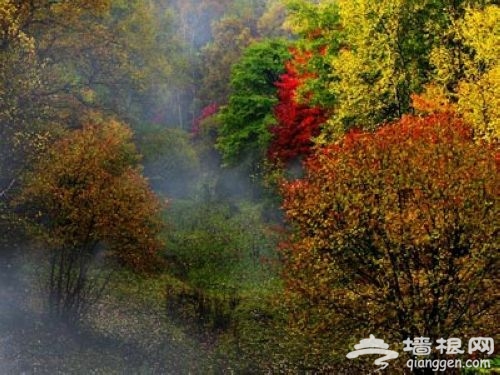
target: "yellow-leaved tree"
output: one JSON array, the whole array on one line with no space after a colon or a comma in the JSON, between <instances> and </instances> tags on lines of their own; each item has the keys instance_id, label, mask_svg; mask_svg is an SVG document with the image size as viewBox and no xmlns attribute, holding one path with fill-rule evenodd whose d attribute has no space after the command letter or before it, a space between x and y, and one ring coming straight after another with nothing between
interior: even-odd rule
<instances>
[{"instance_id":1,"label":"yellow-leaved tree","mask_svg":"<svg viewBox=\"0 0 500 375\"><path fill-rule=\"evenodd\" d=\"M98 265L109 258L137 271L146 272L155 270L159 263L158 252L162 247L157 235L162 227L159 215L160 203L151 191L137 164L138 155L131 140L132 134L128 128L113 120L104 124L88 124L81 129L70 132L51 146L46 155L25 177L22 190L16 200L17 207L38 235L47 250L48 271L46 281L49 309L52 314L68 320L78 319L99 296L107 282Z\"/></svg>"},{"instance_id":2,"label":"yellow-leaved tree","mask_svg":"<svg viewBox=\"0 0 500 375\"><path fill-rule=\"evenodd\" d=\"M467 63L466 77L458 86L458 109L469 122L475 127L477 136L490 141L500 140L500 66L499 62L500 56L500 7L492 5L482 10L469 10L460 25L460 32L464 39L464 44L476 52Z\"/></svg>"},{"instance_id":3,"label":"yellow-leaved tree","mask_svg":"<svg viewBox=\"0 0 500 375\"><path fill-rule=\"evenodd\" d=\"M500 140L500 66L498 62L500 54L500 7L496 5L490 5L482 9L478 8L468 8L463 18L454 23L447 32L453 43L438 46L432 51L431 61L436 67L436 82L444 88L451 102L456 103L456 109L474 128L476 137L492 142Z\"/></svg>"},{"instance_id":4,"label":"yellow-leaved tree","mask_svg":"<svg viewBox=\"0 0 500 375\"><path fill-rule=\"evenodd\" d=\"M338 99L334 114L326 127L327 132L335 138L350 128L362 124L365 129L373 129L383 122L401 117L401 115L410 111L411 107L410 95L421 87L428 80L427 67L428 56L433 42L431 28L436 26L443 17L435 8L439 6L433 1L423 1L419 2L404 0L390 1L354 0L340 0L338 3L341 27L343 33L342 46L339 53L332 60L332 79L329 90Z\"/></svg>"}]
</instances>

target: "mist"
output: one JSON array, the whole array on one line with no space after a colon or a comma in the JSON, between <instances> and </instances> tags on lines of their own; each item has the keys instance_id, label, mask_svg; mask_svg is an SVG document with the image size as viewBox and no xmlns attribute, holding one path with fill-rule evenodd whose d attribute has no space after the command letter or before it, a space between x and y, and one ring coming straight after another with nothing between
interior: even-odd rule
<instances>
[{"instance_id":1,"label":"mist","mask_svg":"<svg viewBox=\"0 0 500 375\"><path fill-rule=\"evenodd\" d=\"M433 347L428 358L485 359L498 364L494 349L465 353L467 337L486 339L494 334L499 305L495 295L498 240L498 85L493 78L499 69L495 53L500 12L495 2L385 1L185 0L124 1L120 0L42 1L3 1L0 7L0 375L63 374L356 374L377 372L373 360L346 355L369 337L399 353L391 358L389 374L404 374L407 361L420 353L417 342L449 343L451 351ZM417 369L414 374L431 375L433 369ZM464 350L454 352L460 334ZM414 348L400 350L409 341Z\"/></svg>"},{"instance_id":2,"label":"mist","mask_svg":"<svg viewBox=\"0 0 500 375\"><path fill-rule=\"evenodd\" d=\"M54 23L53 40L47 27L32 24L27 17L19 38L7 42L23 51L20 55L10 50L3 34L1 88L17 76L19 81L37 79L37 83L5 90L5 101L0 106L1 148L0 224L2 228L0 252L0 374L143 373L158 374L201 373L225 371L226 356L218 357L216 345L220 335L232 325L233 313L240 303L239 290L255 282L271 283L276 273L272 266L259 264L262 256L272 260L274 240L267 237L262 219L270 208L261 209L262 187L249 176L246 167L224 167L213 136L195 136L195 124L203 108L215 101L225 103L228 97L200 96L206 73L203 56L213 41L212 26L225 17L242 18L257 38L257 21L264 11L266 2L247 3L227 0L223 2L199 1L155 1L143 6L114 4L109 17L98 9L87 18L61 18L50 2L41 2L38 10L48 26ZM58 248L51 241L51 219L43 215L41 206L19 204L16 198L37 181L24 178L27 172L34 172L54 142L67 131L77 131L92 122L102 123L113 117L132 129L133 141L141 155L139 168L160 200L167 202L160 215L166 223L164 238L166 248L160 255L166 259L166 271L149 278L133 274L115 262L99 259L83 260L86 285L105 285L98 298L89 302L81 316L70 320L52 313L51 299L55 289L49 261ZM92 34L84 29L104 21L104 29L138 33L126 40L120 36ZM66 21L81 35L80 41L73 46L74 36L63 27ZM66 282L71 288L73 271L68 267ZM204 239L204 245L195 244L193 235ZM149 75L143 83L132 75ZM253 227L249 234L241 235L246 225ZM25 64L26 70L15 69L16 64ZM41 232L47 227L49 238ZM130 61L121 60L120 52ZM24 127L35 122L37 127ZM148 67L148 58L155 62Z\"/></svg>"}]
</instances>

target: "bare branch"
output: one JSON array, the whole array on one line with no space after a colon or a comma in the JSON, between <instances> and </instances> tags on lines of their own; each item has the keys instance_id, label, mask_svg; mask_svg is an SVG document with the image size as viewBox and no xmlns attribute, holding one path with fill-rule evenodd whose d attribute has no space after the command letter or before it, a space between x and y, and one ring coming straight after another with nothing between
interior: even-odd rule
<instances>
[{"instance_id":1,"label":"bare branch","mask_svg":"<svg viewBox=\"0 0 500 375\"><path fill-rule=\"evenodd\" d=\"M5 197L10 190L11 190L14 185L16 181L15 177L14 179L11 180L9 184L4 190L0 191L0 198L1 198Z\"/></svg>"}]
</instances>

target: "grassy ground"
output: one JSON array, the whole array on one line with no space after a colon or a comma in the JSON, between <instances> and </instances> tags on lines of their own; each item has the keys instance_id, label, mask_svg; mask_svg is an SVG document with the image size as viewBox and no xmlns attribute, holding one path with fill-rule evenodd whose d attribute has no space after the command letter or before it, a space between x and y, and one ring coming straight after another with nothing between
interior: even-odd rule
<instances>
[{"instance_id":1,"label":"grassy ground","mask_svg":"<svg viewBox=\"0 0 500 375\"><path fill-rule=\"evenodd\" d=\"M180 329L170 322L162 305L162 290L167 281L164 276L154 279L139 279L128 273L116 274L109 291L98 305L94 306L88 318L76 327L49 319L39 307L41 295L32 287L36 282L26 270L31 268L25 264L20 268L21 257L16 257L3 251L0 262L0 375L33 374L175 374L202 373L201 368L208 368L203 349L197 340L189 337Z\"/></svg>"},{"instance_id":2,"label":"grassy ground","mask_svg":"<svg viewBox=\"0 0 500 375\"><path fill-rule=\"evenodd\" d=\"M124 270L115 271L105 294L78 326L71 326L48 318L44 309L43 272L46 262L42 257L43 252L24 245L10 246L22 237L15 237L0 246L0 375L37 374L207 374L231 373L239 360L254 360L245 356L261 351L261 341L270 337L259 333L270 328L267 300L280 289L275 260L271 251L273 234L264 233L260 225L258 213L247 207L225 207L180 205L171 208L168 245L170 267L162 274L151 276L139 276ZM243 353L249 344L249 353Z\"/></svg>"}]
</instances>

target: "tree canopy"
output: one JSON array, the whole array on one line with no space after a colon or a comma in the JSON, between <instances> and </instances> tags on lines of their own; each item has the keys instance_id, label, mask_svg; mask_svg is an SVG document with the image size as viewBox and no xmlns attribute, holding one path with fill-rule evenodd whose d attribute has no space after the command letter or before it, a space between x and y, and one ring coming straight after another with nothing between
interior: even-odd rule
<instances>
[{"instance_id":1,"label":"tree canopy","mask_svg":"<svg viewBox=\"0 0 500 375\"><path fill-rule=\"evenodd\" d=\"M152 272L160 263L158 252L162 246L158 236L161 226L159 215L160 205L137 166L138 155L132 142L130 130L116 122L112 121L107 124L89 123L79 130L72 131L48 148L46 157L38 162L24 178L24 187L15 202L24 213L24 217L32 223L34 232L38 233L50 253L51 265L48 289L50 293L50 308L59 315L69 319L77 318L88 308L87 303L95 298L100 287L95 287L91 270L102 257L112 259L134 270Z\"/></svg>"},{"instance_id":2,"label":"tree canopy","mask_svg":"<svg viewBox=\"0 0 500 375\"><path fill-rule=\"evenodd\" d=\"M272 111L273 106L277 103L276 93L277 89L274 84L284 71L284 63L290 56L286 42L278 40L271 40L253 44L245 51L240 61L233 66L231 74L231 93L228 104L221 109L219 135L217 146L226 163L233 163L250 158L255 162L262 159L270 139L270 126L275 123Z\"/></svg>"},{"instance_id":3,"label":"tree canopy","mask_svg":"<svg viewBox=\"0 0 500 375\"><path fill-rule=\"evenodd\" d=\"M437 338L443 335L464 334L468 330L488 332L494 323L492 319L497 308L492 293L495 281L494 270L498 265L498 220L500 207L498 203L500 179L497 149L491 145L474 143L472 129L451 113L440 113L423 117L407 116L372 133L354 131L347 134L339 143L324 148L308 161L306 177L283 184L284 207L289 223L295 228L288 245L284 244L286 292L293 304L293 322L323 359L332 357L321 348L326 341L344 342L352 337L354 332L361 336L375 333L401 341L409 337L423 336Z\"/></svg>"}]
</instances>

